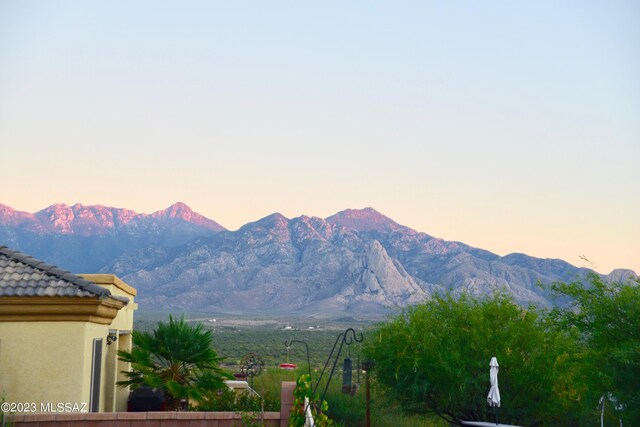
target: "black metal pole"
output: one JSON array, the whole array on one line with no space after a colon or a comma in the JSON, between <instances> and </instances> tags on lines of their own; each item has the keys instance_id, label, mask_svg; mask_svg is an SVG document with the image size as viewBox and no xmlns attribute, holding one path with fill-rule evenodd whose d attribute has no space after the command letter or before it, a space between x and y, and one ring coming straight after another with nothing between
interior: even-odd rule
<instances>
[{"instance_id":1,"label":"black metal pole","mask_svg":"<svg viewBox=\"0 0 640 427\"><path fill-rule=\"evenodd\" d=\"M320 400L323 401L336 368L337 363L344 345L350 346L353 342L362 342L364 338L360 331L359 336L353 328L349 328L338 335L331 350L328 358L318 378L316 386L313 389L314 396L330 363L333 359L333 364ZM337 347L337 353L335 353Z\"/></svg>"},{"instance_id":2,"label":"black metal pole","mask_svg":"<svg viewBox=\"0 0 640 427\"><path fill-rule=\"evenodd\" d=\"M304 341L300 340L295 340L296 339L289 341L290 342L285 341L285 346L287 347L291 347L294 342L296 342L304 344L306 348L306 352L308 365L308 373L310 380L310 385L313 390L312 384L311 373L310 364L310 360L308 344Z\"/></svg>"}]
</instances>

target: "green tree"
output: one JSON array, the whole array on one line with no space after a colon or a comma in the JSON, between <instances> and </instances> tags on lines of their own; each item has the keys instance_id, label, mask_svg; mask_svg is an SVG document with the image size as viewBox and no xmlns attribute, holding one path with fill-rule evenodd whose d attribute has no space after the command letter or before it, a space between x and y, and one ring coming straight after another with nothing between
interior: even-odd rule
<instances>
[{"instance_id":1,"label":"green tree","mask_svg":"<svg viewBox=\"0 0 640 427\"><path fill-rule=\"evenodd\" d=\"M608 415L613 419L622 418L625 425L640 425L640 279L630 279L625 282L607 283L594 272L587 276L586 281L577 281L570 283L556 283L548 287L557 298L570 301L565 306L556 308L550 312L550 316L559 328L578 331L581 339L580 357L584 362L583 374L589 386L583 404L591 419L595 418L600 396L612 396L613 400L605 403Z\"/></svg>"},{"instance_id":2,"label":"green tree","mask_svg":"<svg viewBox=\"0 0 640 427\"><path fill-rule=\"evenodd\" d=\"M502 399L499 415L500 421L523 425L574 425L578 423L575 415L585 386L576 381L579 372L572 357L578 346L576 336L550 328L536 310L522 308L505 295L499 295L482 300L464 295L459 298L436 296L430 301L409 308L368 335L365 346L365 354L376 361L376 377L402 405L406 411L416 413L433 413L454 424L460 425L460 420L476 420L493 421L495 415L486 400L489 388L489 364L491 356L496 356L500 365L499 382Z\"/></svg>"},{"instance_id":3,"label":"green tree","mask_svg":"<svg viewBox=\"0 0 640 427\"><path fill-rule=\"evenodd\" d=\"M167 410L179 410L183 400L197 402L203 399L207 390L223 388L223 379L231 377L219 367L220 359L213 348L212 332L204 328L201 323L190 324L182 318L178 320L170 316L168 323L160 323L153 332L132 332L133 348L131 352L118 351L120 360L131 363L131 371L122 371L128 379L117 383L121 386L131 385L134 389L144 384L164 390Z\"/></svg>"}]
</instances>

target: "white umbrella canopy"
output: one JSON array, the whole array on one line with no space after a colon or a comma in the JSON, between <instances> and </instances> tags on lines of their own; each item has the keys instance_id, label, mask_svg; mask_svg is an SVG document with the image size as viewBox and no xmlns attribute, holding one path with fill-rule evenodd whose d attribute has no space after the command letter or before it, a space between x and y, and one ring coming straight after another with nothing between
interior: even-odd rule
<instances>
[{"instance_id":1,"label":"white umbrella canopy","mask_svg":"<svg viewBox=\"0 0 640 427\"><path fill-rule=\"evenodd\" d=\"M499 366L496 357L492 357L490 363L490 381L491 387L487 397L487 400L490 406L494 408L496 418L496 422L472 421L462 421L462 424L466 426L487 427L522 427L517 425L501 424L498 421L498 409L500 406L500 394L498 386L498 376Z\"/></svg>"},{"instance_id":2,"label":"white umbrella canopy","mask_svg":"<svg viewBox=\"0 0 640 427\"><path fill-rule=\"evenodd\" d=\"M488 402L491 407L500 407L500 394L498 384L498 376L499 366L496 357L492 357L490 363L490 381L491 387L488 394L487 399Z\"/></svg>"}]
</instances>

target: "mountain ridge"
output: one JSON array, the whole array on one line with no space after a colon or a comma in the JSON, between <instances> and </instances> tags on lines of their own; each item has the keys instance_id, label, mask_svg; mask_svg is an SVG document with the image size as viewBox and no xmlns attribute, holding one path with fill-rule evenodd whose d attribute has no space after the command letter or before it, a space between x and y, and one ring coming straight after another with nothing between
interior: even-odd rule
<instances>
[{"instance_id":1,"label":"mountain ridge","mask_svg":"<svg viewBox=\"0 0 640 427\"><path fill-rule=\"evenodd\" d=\"M31 213L16 210L4 204L0 204L0 242L14 248L43 259L75 272L87 272L96 271L126 251L147 246L154 246L166 247L177 246L197 238L211 235L226 229L214 221L194 212L185 204L178 202L165 209L149 214L140 214L129 209L109 207L101 205L90 205L57 203L35 212Z\"/></svg>"},{"instance_id":2,"label":"mountain ridge","mask_svg":"<svg viewBox=\"0 0 640 427\"><path fill-rule=\"evenodd\" d=\"M509 292L522 304L550 305L549 295L537 283L574 280L589 271L561 260L536 258L516 253L502 256L458 242L446 241L399 224L372 208L347 209L325 218L304 215L290 219L279 213L268 215L232 231L193 211L184 203L176 203L166 209L149 214L138 214L131 210L93 206L55 204L33 214L18 211L0 204L0 243L78 272L100 272L117 274L139 290L138 302L149 308L222 311L231 309L251 311L360 312L375 313L409 305L428 298L435 292L470 293L480 296L499 291ZM620 269L610 273L617 280L633 273Z\"/></svg>"},{"instance_id":3,"label":"mountain ridge","mask_svg":"<svg viewBox=\"0 0 640 427\"><path fill-rule=\"evenodd\" d=\"M108 230L127 226L131 221L152 218L162 220L181 219L215 231L221 231L227 229L218 223L195 212L188 206L181 202L177 202L163 210L159 210L150 214L140 213L124 208L118 208L101 205L84 205L77 203L70 206L64 203L56 203L36 212L30 213L16 210L7 205L0 203L0 223L7 225L12 222L18 225L17 218L21 223L30 222L35 223L33 228L54 233L67 234L98 234L108 232Z\"/></svg>"}]
</instances>

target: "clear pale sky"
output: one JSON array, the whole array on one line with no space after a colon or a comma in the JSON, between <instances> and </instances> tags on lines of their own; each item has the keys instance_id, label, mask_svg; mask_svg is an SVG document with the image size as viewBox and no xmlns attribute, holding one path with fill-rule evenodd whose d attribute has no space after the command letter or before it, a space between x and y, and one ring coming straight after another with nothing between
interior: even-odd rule
<instances>
[{"instance_id":1,"label":"clear pale sky","mask_svg":"<svg viewBox=\"0 0 640 427\"><path fill-rule=\"evenodd\" d=\"M561 258L575 265L591 267L579 257L584 254L600 272L620 266L640 271L640 1L452 1L430 2L322 1L0 1L0 202L31 213L57 202L112 205L149 213L180 201L231 229L277 211L291 218L302 214L325 217L343 209L371 206L400 223L443 239L460 241L504 255L516 251L544 258Z\"/></svg>"}]
</instances>

